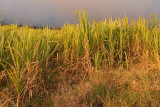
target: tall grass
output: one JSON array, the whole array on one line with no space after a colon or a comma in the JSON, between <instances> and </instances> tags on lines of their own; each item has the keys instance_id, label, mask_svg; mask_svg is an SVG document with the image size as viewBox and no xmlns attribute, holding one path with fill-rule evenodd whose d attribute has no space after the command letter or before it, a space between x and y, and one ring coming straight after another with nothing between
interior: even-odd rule
<instances>
[{"instance_id":1,"label":"tall grass","mask_svg":"<svg viewBox=\"0 0 160 107\"><path fill-rule=\"evenodd\" d=\"M107 71L107 70L118 66L122 66L128 69L131 63L134 62L134 59L144 56L153 61L160 67L159 53L160 55L160 31L158 23L158 20L155 15L152 15L152 22L150 25L148 20L140 18L137 21L133 20L129 22L127 17L121 18L110 18L100 22L95 22L91 23L88 21L88 17L85 11L78 11L79 19L80 24L73 25L69 24L65 24L60 30L51 30L50 28L38 29L33 29L26 26L19 27L16 25L8 25L4 26L0 25L0 75L4 70L6 73L6 77L1 78L5 84L0 84L4 86L0 88L2 92L5 88L3 87L9 87L16 90L6 96L13 96L18 99L11 99L8 101L13 101L17 107L18 107L21 100L23 102L25 97L31 98L34 96L33 93L41 93L40 87L45 87L44 82L46 78L44 78L47 73L59 69L60 72L65 71L77 73L84 71L88 72L100 69Z\"/></svg>"}]
</instances>

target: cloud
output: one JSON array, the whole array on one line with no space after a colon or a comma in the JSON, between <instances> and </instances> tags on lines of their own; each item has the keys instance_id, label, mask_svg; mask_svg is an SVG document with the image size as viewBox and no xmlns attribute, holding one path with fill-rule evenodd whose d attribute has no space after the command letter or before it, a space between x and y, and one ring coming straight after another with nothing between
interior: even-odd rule
<instances>
[{"instance_id":1,"label":"cloud","mask_svg":"<svg viewBox=\"0 0 160 107\"><path fill-rule=\"evenodd\" d=\"M0 12L5 11L4 16L10 21L7 23L14 23L15 20L18 20L19 24L25 24L26 22L33 25L38 26L43 26L47 25L47 24L56 26L57 25L62 25L66 22L74 23L75 21L74 13L74 9L80 9L84 8L88 13L89 17L91 20L95 18L95 19L100 20L110 16L116 17L125 15L125 13L130 17L134 18L138 18L140 16L144 16L148 18L150 15L150 13L155 13L160 14L160 9L159 4L160 6L160 1L158 0L0 0Z\"/></svg>"}]
</instances>

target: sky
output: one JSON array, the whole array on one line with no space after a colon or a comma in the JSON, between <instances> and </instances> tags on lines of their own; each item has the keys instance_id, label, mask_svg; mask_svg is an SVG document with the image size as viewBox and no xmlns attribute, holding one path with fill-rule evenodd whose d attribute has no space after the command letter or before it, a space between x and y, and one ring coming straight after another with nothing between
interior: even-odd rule
<instances>
[{"instance_id":1,"label":"sky","mask_svg":"<svg viewBox=\"0 0 160 107\"><path fill-rule=\"evenodd\" d=\"M0 0L0 13L3 13L3 17L7 19L9 21L3 21L7 24L15 23L22 24L27 24L40 27L48 25L51 26L61 26L65 23L76 23L76 16L75 9L80 9L78 10L84 9L88 14L90 21L94 19L97 21L103 20L111 16L114 17L122 17L126 14L129 18L136 19L140 16L147 18L149 18L151 13L156 13L159 17L160 13L160 0Z\"/></svg>"}]
</instances>

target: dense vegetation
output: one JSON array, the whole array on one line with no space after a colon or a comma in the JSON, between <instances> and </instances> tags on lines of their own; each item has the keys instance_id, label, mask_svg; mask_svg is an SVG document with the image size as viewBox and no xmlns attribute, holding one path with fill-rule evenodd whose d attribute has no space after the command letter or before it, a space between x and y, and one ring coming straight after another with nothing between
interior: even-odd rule
<instances>
[{"instance_id":1,"label":"dense vegetation","mask_svg":"<svg viewBox=\"0 0 160 107\"><path fill-rule=\"evenodd\" d=\"M159 57L160 53L160 27L158 24L159 21L155 15L151 16L151 23L145 19L139 18L139 20L133 20L129 22L127 17L114 19L110 18L105 20L105 21L89 23L87 14L83 11L79 12L79 19L80 23L75 25L69 24L65 24L61 29L53 30L49 28L37 29L30 28L27 26L18 27L17 25L6 25L4 26L0 25L0 101L0 106L53 106L110 106L160 106L160 81L160 61Z\"/></svg>"}]
</instances>

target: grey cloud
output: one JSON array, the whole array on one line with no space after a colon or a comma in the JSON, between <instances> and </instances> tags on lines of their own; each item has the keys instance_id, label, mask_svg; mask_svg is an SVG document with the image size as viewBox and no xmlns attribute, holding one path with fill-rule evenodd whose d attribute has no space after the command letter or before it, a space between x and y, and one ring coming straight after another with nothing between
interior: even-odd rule
<instances>
[{"instance_id":1,"label":"grey cloud","mask_svg":"<svg viewBox=\"0 0 160 107\"><path fill-rule=\"evenodd\" d=\"M25 23L34 25L35 26L43 26L49 25L53 26L62 25L66 22L74 23L75 21L75 16L74 9L83 9L87 11L90 19L93 20L94 18L98 21L108 17L111 16L115 17L124 16L126 12L128 17L134 18L138 18L139 16L143 16L147 18L149 17L151 13L155 13L160 14L160 9L159 4L160 6L160 1L158 0L0 0L0 11L1 13L4 9L4 17L6 17L9 21L6 23L16 23L17 20L19 24L25 24Z\"/></svg>"}]
</instances>

